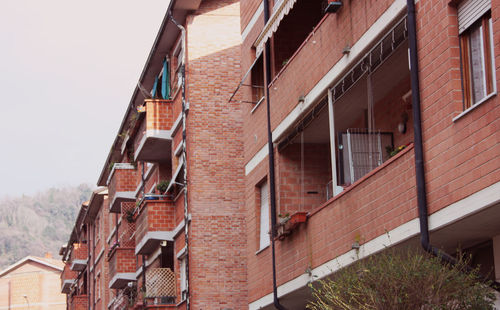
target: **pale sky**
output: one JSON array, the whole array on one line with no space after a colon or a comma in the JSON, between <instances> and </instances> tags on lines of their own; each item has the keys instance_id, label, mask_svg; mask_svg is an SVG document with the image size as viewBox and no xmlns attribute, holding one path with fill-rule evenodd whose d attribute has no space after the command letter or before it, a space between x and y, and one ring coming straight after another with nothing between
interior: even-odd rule
<instances>
[{"instance_id":1,"label":"pale sky","mask_svg":"<svg viewBox=\"0 0 500 310\"><path fill-rule=\"evenodd\" d=\"M55 186L76 185L82 183L95 184L105 161L167 8L169 0L0 0L0 164L0 197L34 193Z\"/></svg>"}]
</instances>

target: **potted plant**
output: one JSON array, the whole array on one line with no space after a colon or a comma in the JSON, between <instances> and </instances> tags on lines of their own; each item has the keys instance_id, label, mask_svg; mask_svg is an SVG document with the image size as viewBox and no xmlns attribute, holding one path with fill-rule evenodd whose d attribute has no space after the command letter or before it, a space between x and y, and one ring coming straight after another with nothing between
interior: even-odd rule
<instances>
[{"instance_id":1,"label":"potted plant","mask_svg":"<svg viewBox=\"0 0 500 310\"><path fill-rule=\"evenodd\" d=\"M127 222L131 223L135 222L135 211L134 209L130 209L125 212L125 218L127 221Z\"/></svg>"},{"instance_id":2,"label":"potted plant","mask_svg":"<svg viewBox=\"0 0 500 310\"><path fill-rule=\"evenodd\" d=\"M163 194L165 193L167 189L170 184L170 180L163 180L157 184L156 189L158 190L159 194Z\"/></svg>"},{"instance_id":3,"label":"potted plant","mask_svg":"<svg viewBox=\"0 0 500 310\"><path fill-rule=\"evenodd\" d=\"M301 223L302 223L306 222L307 218L307 212L296 212L291 216L289 221L292 226L295 226Z\"/></svg>"}]
</instances>

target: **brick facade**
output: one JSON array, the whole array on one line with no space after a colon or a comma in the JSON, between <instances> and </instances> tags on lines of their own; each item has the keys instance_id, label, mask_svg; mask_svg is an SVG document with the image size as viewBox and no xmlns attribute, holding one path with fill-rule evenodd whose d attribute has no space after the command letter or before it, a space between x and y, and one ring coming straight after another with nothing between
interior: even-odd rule
<instances>
[{"instance_id":1,"label":"brick facade","mask_svg":"<svg viewBox=\"0 0 500 310\"><path fill-rule=\"evenodd\" d=\"M405 0L345 1L337 13L325 13L323 0L297 0L287 14L278 19L269 40L271 77L266 83L270 96L259 104L251 103L262 90L254 91L248 81L262 81L267 61L263 55L232 100L228 99L258 56L264 26L262 0L222 0L205 0L171 4L169 10L185 30L186 38L167 16L140 79L142 89L151 90L160 85L168 69L170 91L150 100L137 88L97 184L108 187L93 195L86 210L77 223L66 253L77 253L74 245L86 240L90 263L77 276L77 287L89 286L87 290L75 288L69 296L89 295L95 309L122 309L126 303L136 309L185 309L188 305L194 309L271 309L273 289L271 247L260 248L261 199L260 187L269 177L266 99L270 101L276 189L276 214L279 219L276 246L276 265L279 296L288 309L303 309L309 297L306 283L331 274L354 260L381 251L387 246L416 244L418 239L417 183L415 169L419 145L415 145L413 92L408 64L408 32ZM432 242L453 255L459 245L490 267L500 269L497 257L485 254L499 250L496 220L500 220L500 134L500 104L495 91L485 101L464 112L457 12L457 2L420 0L416 6L424 169ZM498 0L491 0L491 14L495 88L500 87L500 29ZM306 211L305 223L292 224L286 216ZM287 1L269 1L270 14L276 14ZM114 206L116 192L127 192ZM183 67L185 71L184 98L182 90ZM185 265L189 265L189 278L185 279ZM119 163L114 170L107 169L111 163ZM488 247L488 252L476 250L478 246ZM183 103L188 112L183 115Z\"/></svg>"},{"instance_id":2,"label":"brick facade","mask_svg":"<svg viewBox=\"0 0 500 310\"><path fill-rule=\"evenodd\" d=\"M281 241L276 242L277 280L285 306L290 309L302 309L306 301L297 302L303 295L307 280L325 276L325 269L340 268L344 257L356 256L352 243L362 244L358 257L382 250L378 241L388 237L387 243L414 242L418 233L417 225L408 232L400 232L418 222L411 87L406 54L407 43L393 52L373 71L368 72L338 99L334 93L336 84L406 15L406 1L342 1L342 7L336 14L326 14L310 28L293 31L287 30L308 23L306 3L299 0L280 23L270 39L272 79L269 83L271 110L271 128L275 145L276 192L277 214L293 213L298 210L309 212L307 223L300 225ZM480 196L500 184L498 124L499 101L495 93L482 104L461 115L463 110L457 8L448 1L434 2L420 0L417 4L417 30L424 159L429 217L447 224L437 224L431 233L438 247L442 247L454 254L458 246L472 249L483 241L492 248L492 238L500 231L483 229L482 218L472 212L465 215L444 214L472 195ZM260 221L258 187L268 176L268 158L259 154L267 151L266 106L244 105L245 132L246 198L249 309L272 308L271 248L258 251ZM341 168L346 167L341 158L347 147L341 144L339 134L348 128L367 128L371 121L377 130L391 133L393 147L406 146L402 151L353 183L343 182L340 194L332 198L324 198L324 185L332 179L331 141L335 141L336 177L340 179ZM258 14L259 0L244 0L241 4L242 31L246 36L242 44L242 71L246 72L255 58L255 43L264 28L263 13ZM324 138L324 132L328 133L329 105L318 112L313 111L327 100L328 89L332 89L335 137L331 140ZM479 200L469 204L496 217L500 215L497 194L490 204ZM491 1L493 38L500 36L498 1ZM449 232L462 230L466 222L474 224L481 237L461 233L452 238ZM494 42L496 81L498 86L500 45ZM300 45L289 45L302 30L307 33ZM243 99L251 100L251 88L242 88ZM360 101L366 101L365 111L356 111ZM397 128L405 119L407 130L402 133ZM368 104L370 89L372 93L373 113ZM293 131L299 132L294 138L284 143ZM483 258L493 269L492 258ZM383 41L381 50L389 45ZM366 118L371 112L374 118Z\"/></svg>"}]
</instances>

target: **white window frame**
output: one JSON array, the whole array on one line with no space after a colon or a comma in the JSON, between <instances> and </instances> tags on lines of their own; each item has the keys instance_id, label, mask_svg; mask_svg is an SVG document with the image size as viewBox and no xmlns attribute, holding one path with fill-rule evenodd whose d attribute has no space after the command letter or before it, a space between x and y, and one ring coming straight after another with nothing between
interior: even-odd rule
<instances>
[{"instance_id":1,"label":"white window frame","mask_svg":"<svg viewBox=\"0 0 500 310\"><path fill-rule=\"evenodd\" d=\"M180 283L180 293L181 301L182 301L186 300L187 296L187 288L186 269L186 263L187 257L186 255L182 255L179 259L179 263Z\"/></svg>"},{"instance_id":2,"label":"white window frame","mask_svg":"<svg viewBox=\"0 0 500 310\"><path fill-rule=\"evenodd\" d=\"M460 40L461 49L460 53L461 63L461 73L463 98L463 112L452 120L455 121L482 103L486 101L497 93L496 83L495 60L493 34L493 29L491 13L491 2L487 0L465 0L458 6L458 16ZM475 89L474 84L471 45L471 32L475 27L480 33L480 52L482 72L481 77L484 96L479 99L474 98ZM483 22L487 14L491 14L486 25L488 29L484 29L485 24ZM487 33L489 37L489 46L485 46L485 34ZM488 53L490 57L490 64L486 63ZM479 21L482 24L478 25Z\"/></svg>"},{"instance_id":3,"label":"white window frame","mask_svg":"<svg viewBox=\"0 0 500 310\"><path fill-rule=\"evenodd\" d=\"M270 228L270 217L269 194L269 185L266 179L259 187L259 194L260 192L259 199L260 204L259 207L260 212L259 219L260 219L259 226L259 251L260 251L266 248L270 245L270 238L269 234Z\"/></svg>"}]
</instances>

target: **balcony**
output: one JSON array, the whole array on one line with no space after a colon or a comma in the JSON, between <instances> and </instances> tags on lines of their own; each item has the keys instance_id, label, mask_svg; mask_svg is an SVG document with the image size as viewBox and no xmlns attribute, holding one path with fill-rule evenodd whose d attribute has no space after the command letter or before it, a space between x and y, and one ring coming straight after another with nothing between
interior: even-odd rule
<instances>
[{"instance_id":1,"label":"balcony","mask_svg":"<svg viewBox=\"0 0 500 310\"><path fill-rule=\"evenodd\" d=\"M112 251L108 261L109 263L109 274L111 279L109 283L109 288L114 289L121 289L127 286L128 283L136 280L135 276L136 264L136 257L134 252L134 248L127 248L116 247Z\"/></svg>"},{"instance_id":2,"label":"balcony","mask_svg":"<svg viewBox=\"0 0 500 310\"><path fill-rule=\"evenodd\" d=\"M71 264L71 270L76 271L82 271L86 268L88 259L88 251L87 244L85 243L74 243L73 246L70 258Z\"/></svg>"},{"instance_id":3,"label":"balcony","mask_svg":"<svg viewBox=\"0 0 500 310\"><path fill-rule=\"evenodd\" d=\"M113 166L107 181L110 203L110 212L117 213L121 213L121 203L126 202L135 202L135 194L137 175L137 171L135 166L131 164L127 163L115 163Z\"/></svg>"},{"instance_id":4,"label":"balcony","mask_svg":"<svg viewBox=\"0 0 500 310\"><path fill-rule=\"evenodd\" d=\"M70 301L68 307L69 310L87 310L88 308L88 296L86 295L75 295L73 296L72 296Z\"/></svg>"},{"instance_id":5,"label":"balcony","mask_svg":"<svg viewBox=\"0 0 500 310\"><path fill-rule=\"evenodd\" d=\"M368 51L368 56L362 59L324 94L323 98L313 105L312 109L288 130L278 144L278 191L281 214L292 214L296 212L308 212L345 190L386 162L393 156L413 142L412 110L409 72L407 62L407 44L404 23L404 19L387 33L385 37Z\"/></svg>"},{"instance_id":6,"label":"balcony","mask_svg":"<svg viewBox=\"0 0 500 310\"><path fill-rule=\"evenodd\" d=\"M77 275L75 271L71 270L70 265L69 263L66 263L64 267L63 271L61 275L61 293L68 294L70 293L71 289L71 288L75 282Z\"/></svg>"},{"instance_id":7,"label":"balcony","mask_svg":"<svg viewBox=\"0 0 500 310\"><path fill-rule=\"evenodd\" d=\"M173 123L174 125L173 104L171 100L147 99L144 106L145 117L143 119L137 134L134 145L135 153L134 158L136 161L157 162L165 162L171 159L172 136L171 138Z\"/></svg>"},{"instance_id":8,"label":"balcony","mask_svg":"<svg viewBox=\"0 0 500 310\"><path fill-rule=\"evenodd\" d=\"M173 241L173 231L175 227L174 210L174 203L170 200L150 200L144 199L139 209L135 224L136 228L135 239L136 243L135 252L136 255L143 254L149 254L157 248L162 241Z\"/></svg>"},{"instance_id":9,"label":"balcony","mask_svg":"<svg viewBox=\"0 0 500 310\"><path fill-rule=\"evenodd\" d=\"M136 203L124 203L122 206L122 213L121 215L122 219L117 227L118 241L120 247L125 248L135 248L135 232L136 228L135 219L134 212L135 214Z\"/></svg>"},{"instance_id":10,"label":"balcony","mask_svg":"<svg viewBox=\"0 0 500 310\"><path fill-rule=\"evenodd\" d=\"M342 66L354 60L364 57L366 46L356 50L352 45L359 40L371 24L357 24L354 30L348 31L348 20L365 20L365 11L349 8L350 3L344 1L342 10L335 14L318 15L313 17L313 13L319 10L307 6L317 5L320 1L297 1L289 14L283 18L272 38L274 45L272 59L273 80L270 85L270 92L271 102L282 102L288 105L274 111L280 114L277 119L283 119L295 108L300 97L308 94L336 80L335 72L331 72L336 65L343 72L346 68ZM377 18L390 7L393 1L383 1L372 8L370 19ZM386 41L383 47L385 53L392 42ZM400 43L399 32L394 37L396 45ZM374 56L372 70L379 62ZM378 35L366 39L374 40ZM305 15L311 16L305 19Z\"/></svg>"},{"instance_id":11,"label":"balcony","mask_svg":"<svg viewBox=\"0 0 500 310\"><path fill-rule=\"evenodd\" d=\"M149 268L146 273L146 283L145 300L153 300L153 304L157 305L162 304L174 304L176 296L176 280L175 273L169 268Z\"/></svg>"}]
</instances>

